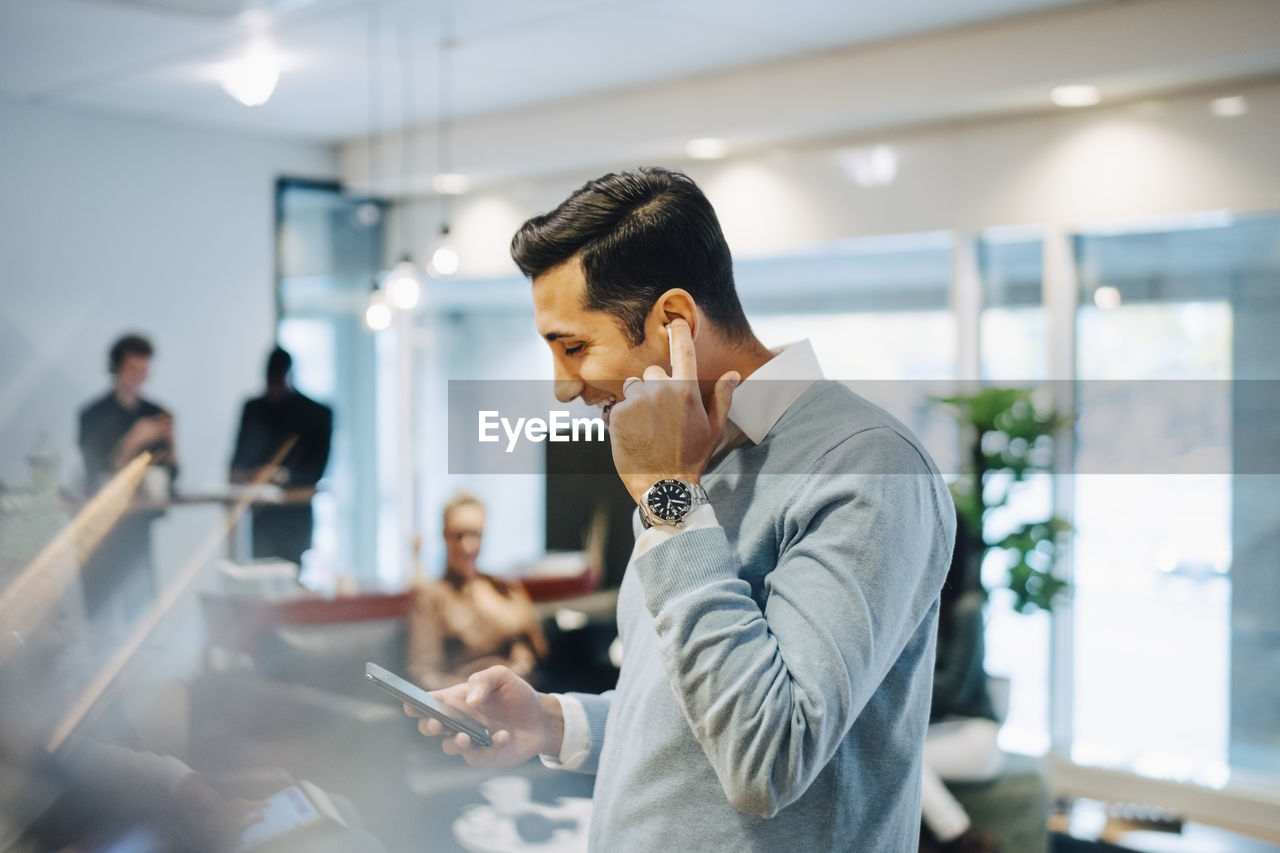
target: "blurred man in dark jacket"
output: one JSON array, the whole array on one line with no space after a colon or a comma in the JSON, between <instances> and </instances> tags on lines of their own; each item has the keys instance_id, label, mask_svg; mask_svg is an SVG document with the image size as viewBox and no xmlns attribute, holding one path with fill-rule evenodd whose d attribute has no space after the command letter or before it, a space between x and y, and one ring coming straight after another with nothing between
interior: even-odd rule
<instances>
[{"instance_id":1,"label":"blurred man in dark jacket","mask_svg":"<svg viewBox=\"0 0 1280 853\"><path fill-rule=\"evenodd\" d=\"M302 553L310 547L313 523L310 495L323 474L329 457L333 422L332 410L298 392L291 384L292 359L288 352L278 347L268 357L266 373L267 386L264 395L246 401L243 409L230 474L232 482L249 482L293 436L297 439L279 467L270 476L270 481L286 491L286 504L255 506L252 512L252 552L254 557L278 557L300 564Z\"/></svg>"}]
</instances>

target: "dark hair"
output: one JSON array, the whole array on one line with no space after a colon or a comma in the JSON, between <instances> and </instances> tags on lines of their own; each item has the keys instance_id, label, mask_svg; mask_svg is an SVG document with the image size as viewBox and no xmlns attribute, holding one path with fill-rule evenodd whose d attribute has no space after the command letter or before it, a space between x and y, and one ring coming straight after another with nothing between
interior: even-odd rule
<instances>
[{"instance_id":1,"label":"dark hair","mask_svg":"<svg viewBox=\"0 0 1280 853\"><path fill-rule=\"evenodd\" d=\"M689 176L659 167L619 173L611 173L586 183L552 211L529 219L512 237L511 255L524 274L531 279L579 255L586 280L584 308L605 311L615 316L633 346L644 341L644 319L662 292L677 287L687 290L710 319L733 340L742 340L751 334L734 286L731 255L712 205Z\"/></svg>"},{"instance_id":2,"label":"dark hair","mask_svg":"<svg viewBox=\"0 0 1280 853\"><path fill-rule=\"evenodd\" d=\"M138 334L128 334L118 339L109 350L109 372L113 374L118 372L127 356L138 356L149 358L153 356L154 348L148 339Z\"/></svg>"},{"instance_id":3,"label":"dark hair","mask_svg":"<svg viewBox=\"0 0 1280 853\"><path fill-rule=\"evenodd\" d=\"M276 347L271 351L266 364L266 377L268 382L282 382L288 374L292 366L292 359L289 353L282 348Z\"/></svg>"}]
</instances>

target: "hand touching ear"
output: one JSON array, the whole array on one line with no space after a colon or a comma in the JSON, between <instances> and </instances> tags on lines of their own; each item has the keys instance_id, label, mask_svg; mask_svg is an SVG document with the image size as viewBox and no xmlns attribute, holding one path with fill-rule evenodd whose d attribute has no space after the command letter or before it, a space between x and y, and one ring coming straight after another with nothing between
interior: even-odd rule
<instances>
[{"instance_id":1,"label":"hand touching ear","mask_svg":"<svg viewBox=\"0 0 1280 853\"><path fill-rule=\"evenodd\" d=\"M632 497L638 502L645 491L660 478L676 478L696 483L724 435L733 392L742 379L736 371L729 371L717 379L712 393L704 406L700 391L695 350L689 325L683 318L677 318L668 325L671 356L671 375L658 365L650 365L639 379L628 379L624 400L614 406L610 419L610 434L615 467Z\"/></svg>"}]
</instances>

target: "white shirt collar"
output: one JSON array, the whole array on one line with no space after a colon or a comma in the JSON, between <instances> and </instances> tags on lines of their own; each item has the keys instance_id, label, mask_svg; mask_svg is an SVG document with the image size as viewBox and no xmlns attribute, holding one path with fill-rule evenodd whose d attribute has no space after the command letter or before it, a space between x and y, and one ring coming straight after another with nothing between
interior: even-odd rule
<instances>
[{"instance_id":1,"label":"white shirt collar","mask_svg":"<svg viewBox=\"0 0 1280 853\"><path fill-rule=\"evenodd\" d=\"M806 339L771 351L775 356L747 377L734 392L728 415L729 419L755 444L760 443L784 413L812 383L823 378L822 371L810 342Z\"/></svg>"}]
</instances>

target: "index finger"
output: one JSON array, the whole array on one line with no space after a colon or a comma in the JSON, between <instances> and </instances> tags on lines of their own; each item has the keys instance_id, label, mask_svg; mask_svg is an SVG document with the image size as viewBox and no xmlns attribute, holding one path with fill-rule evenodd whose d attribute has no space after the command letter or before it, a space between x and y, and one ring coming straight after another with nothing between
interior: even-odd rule
<instances>
[{"instance_id":1,"label":"index finger","mask_svg":"<svg viewBox=\"0 0 1280 853\"><path fill-rule=\"evenodd\" d=\"M675 319L668 326L671 360L671 375L673 379L693 381L697 379L696 355L690 328L687 322L682 319Z\"/></svg>"}]
</instances>

